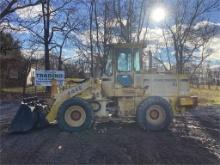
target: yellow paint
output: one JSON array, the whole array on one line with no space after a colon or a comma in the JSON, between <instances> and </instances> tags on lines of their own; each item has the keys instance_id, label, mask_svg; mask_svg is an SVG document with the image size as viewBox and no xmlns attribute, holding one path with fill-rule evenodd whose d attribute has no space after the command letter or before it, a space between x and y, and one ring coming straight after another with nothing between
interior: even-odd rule
<instances>
[{"instance_id":1,"label":"yellow paint","mask_svg":"<svg viewBox=\"0 0 220 165\"><path fill-rule=\"evenodd\" d=\"M56 94L58 94L58 87L57 80L53 79L51 83L51 98L55 97Z\"/></svg>"},{"instance_id":2,"label":"yellow paint","mask_svg":"<svg viewBox=\"0 0 220 165\"><path fill-rule=\"evenodd\" d=\"M193 101L191 97L180 97L179 100L179 105L182 106L189 106L193 105Z\"/></svg>"},{"instance_id":3,"label":"yellow paint","mask_svg":"<svg viewBox=\"0 0 220 165\"><path fill-rule=\"evenodd\" d=\"M120 88L118 89L114 89L115 96L119 97L120 96L124 96L126 97L131 96L135 97L140 96L144 96L144 94L145 90L141 89L133 88Z\"/></svg>"}]
</instances>

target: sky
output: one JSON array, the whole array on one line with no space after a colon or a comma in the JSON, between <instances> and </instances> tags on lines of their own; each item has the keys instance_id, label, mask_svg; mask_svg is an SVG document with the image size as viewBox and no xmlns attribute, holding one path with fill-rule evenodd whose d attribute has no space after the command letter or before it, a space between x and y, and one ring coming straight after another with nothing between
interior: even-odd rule
<instances>
[{"instance_id":1,"label":"sky","mask_svg":"<svg viewBox=\"0 0 220 165\"><path fill-rule=\"evenodd\" d=\"M213 51L212 57L211 55L209 58L209 60L213 66L215 65L219 65L220 67L220 12L218 11L210 13L209 14L209 20L206 20L210 23L217 28L216 34L209 44L211 46L209 46ZM41 10L41 6L39 5L40 6L31 7L31 10L28 8L16 11L15 15L16 14L19 18L25 19L31 16L33 17L38 15ZM148 36L149 34L150 38L155 38L161 35L161 28L160 23L154 22L150 24L149 29ZM30 38L30 32L24 31L19 31L21 32L16 32L15 37L20 40L23 45L23 47L24 49L29 47L28 42L22 42ZM70 43L66 45L64 49L64 53L67 58L72 57L76 52L76 50L73 44ZM78 36L79 38L83 38L82 34L79 34ZM168 0L168 2L172 3L172 0ZM169 11L166 11L168 15L169 15ZM87 35L85 38L85 40L87 40L86 37L88 37ZM212 0L208 0L206 1L210 1ZM16 24L13 25L16 26Z\"/></svg>"}]
</instances>

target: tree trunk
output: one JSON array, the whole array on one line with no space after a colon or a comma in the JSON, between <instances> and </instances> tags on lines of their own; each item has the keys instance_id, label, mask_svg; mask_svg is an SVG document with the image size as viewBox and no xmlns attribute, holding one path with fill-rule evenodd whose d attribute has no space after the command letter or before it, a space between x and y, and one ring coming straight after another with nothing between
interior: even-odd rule
<instances>
[{"instance_id":1,"label":"tree trunk","mask_svg":"<svg viewBox=\"0 0 220 165\"><path fill-rule=\"evenodd\" d=\"M26 81L24 79L23 84L23 88L22 86L23 90L23 97L25 97L26 93Z\"/></svg>"},{"instance_id":2,"label":"tree trunk","mask_svg":"<svg viewBox=\"0 0 220 165\"><path fill-rule=\"evenodd\" d=\"M49 70L50 69L50 65L49 52L49 46L47 42L45 42L45 70Z\"/></svg>"},{"instance_id":3,"label":"tree trunk","mask_svg":"<svg viewBox=\"0 0 220 165\"><path fill-rule=\"evenodd\" d=\"M49 50L49 45L47 41L45 43L45 70L50 70L50 65ZM52 87L48 86L46 88L46 92L50 92L51 88ZM46 37L49 33L46 32L48 31L45 31L46 35Z\"/></svg>"},{"instance_id":4,"label":"tree trunk","mask_svg":"<svg viewBox=\"0 0 220 165\"><path fill-rule=\"evenodd\" d=\"M45 59L45 70L50 70L50 65L49 50L49 35L50 31L49 33L50 26L49 28L50 24L50 0L46 0L46 1L45 5L43 1L42 6L43 15L44 25L44 41L45 53L44 51ZM46 88L46 92L50 92L50 86L47 86Z\"/></svg>"},{"instance_id":5,"label":"tree trunk","mask_svg":"<svg viewBox=\"0 0 220 165\"><path fill-rule=\"evenodd\" d=\"M91 58L91 77L93 77L94 68L93 63L93 40L92 42L93 39L92 34L92 30L93 16L93 0L91 0L91 4L90 15L90 44Z\"/></svg>"},{"instance_id":6,"label":"tree trunk","mask_svg":"<svg viewBox=\"0 0 220 165\"><path fill-rule=\"evenodd\" d=\"M58 62L58 70L62 70L62 48L60 48L60 52Z\"/></svg>"}]
</instances>

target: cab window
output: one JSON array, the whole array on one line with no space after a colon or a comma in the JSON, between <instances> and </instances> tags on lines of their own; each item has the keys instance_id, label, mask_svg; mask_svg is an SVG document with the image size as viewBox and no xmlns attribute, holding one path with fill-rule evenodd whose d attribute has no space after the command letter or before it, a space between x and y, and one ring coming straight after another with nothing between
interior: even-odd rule
<instances>
[{"instance_id":1,"label":"cab window","mask_svg":"<svg viewBox=\"0 0 220 165\"><path fill-rule=\"evenodd\" d=\"M117 63L118 67L118 71L125 72L131 71L131 51L129 50L120 50L118 54Z\"/></svg>"},{"instance_id":2,"label":"cab window","mask_svg":"<svg viewBox=\"0 0 220 165\"><path fill-rule=\"evenodd\" d=\"M139 72L141 68L140 63L140 52L137 48L135 51L134 49L134 71Z\"/></svg>"}]
</instances>

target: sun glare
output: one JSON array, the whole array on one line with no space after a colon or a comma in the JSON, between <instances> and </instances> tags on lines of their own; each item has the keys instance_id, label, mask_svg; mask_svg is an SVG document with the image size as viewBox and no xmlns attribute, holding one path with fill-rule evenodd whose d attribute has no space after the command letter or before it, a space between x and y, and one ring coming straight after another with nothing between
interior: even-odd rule
<instances>
[{"instance_id":1,"label":"sun glare","mask_svg":"<svg viewBox=\"0 0 220 165\"><path fill-rule=\"evenodd\" d=\"M152 11L151 15L151 19L156 22L160 22L164 20L166 15L166 12L164 8L162 7L155 7Z\"/></svg>"}]
</instances>

